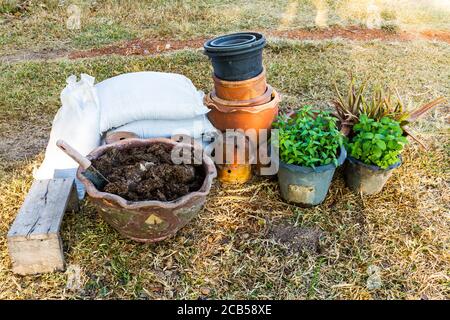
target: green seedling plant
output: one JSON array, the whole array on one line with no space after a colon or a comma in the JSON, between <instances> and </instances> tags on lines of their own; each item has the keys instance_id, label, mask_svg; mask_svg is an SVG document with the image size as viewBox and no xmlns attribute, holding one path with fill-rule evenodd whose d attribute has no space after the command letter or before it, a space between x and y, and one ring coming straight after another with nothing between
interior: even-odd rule
<instances>
[{"instance_id":1,"label":"green seedling plant","mask_svg":"<svg viewBox=\"0 0 450 320\"><path fill-rule=\"evenodd\" d=\"M399 122L388 117L384 117L379 120L372 119L363 114L359 117L359 122L353 126L354 136L348 144L348 149L351 156L369 165L375 165L383 169L385 169L399 161L399 156L403 149L407 141Z\"/></svg>"},{"instance_id":2,"label":"green seedling plant","mask_svg":"<svg viewBox=\"0 0 450 320\"><path fill-rule=\"evenodd\" d=\"M405 135L407 135L424 146L422 142L416 137L409 125L428 112L438 106L446 102L445 97L440 97L429 102L414 108L407 107L396 89L392 90L379 85L375 87L371 94L367 94L367 79L358 85L355 77L350 74L350 81L346 92L341 92L335 83L335 90L336 96L332 103L336 111L336 115L339 119L341 130L345 135L349 134L352 128L360 119L361 115L366 114L370 119L381 120L384 116L398 121Z\"/></svg>"},{"instance_id":3,"label":"green seedling plant","mask_svg":"<svg viewBox=\"0 0 450 320\"><path fill-rule=\"evenodd\" d=\"M340 148L343 143L343 136L338 129L337 124L337 118L331 115L329 112L312 110L312 107L307 105L300 109L293 116L287 115L280 116L274 124L274 128L279 129L279 136L278 143L281 160L285 163L309 167L314 167L334 163L337 167L338 163L337 159Z\"/></svg>"}]
</instances>

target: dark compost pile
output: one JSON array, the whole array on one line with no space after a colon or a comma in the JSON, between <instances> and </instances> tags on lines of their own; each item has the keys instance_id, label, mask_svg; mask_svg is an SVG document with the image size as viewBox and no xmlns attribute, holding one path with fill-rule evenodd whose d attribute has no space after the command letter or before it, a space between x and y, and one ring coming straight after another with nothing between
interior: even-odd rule
<instances>
[{"instance_id":1,"label":"dark compost pile","mask_svg":"<svg viewBox=\"0 0 450 320\"><path fill-rule=\"evenodd\" d=\"M151 145L143 147L134 147L123 150L115 149L110 149L97 159L92 161L93 166L101 172L109 181L101 191L115 194L120 196L127 200L134 201L154 200L165 201L172 201L190 192L198 191L201 187L205 177L203 166L196 164L174 164L171 159L171 146L160 143L156 143Z\"/></svg>"}]
</instances>

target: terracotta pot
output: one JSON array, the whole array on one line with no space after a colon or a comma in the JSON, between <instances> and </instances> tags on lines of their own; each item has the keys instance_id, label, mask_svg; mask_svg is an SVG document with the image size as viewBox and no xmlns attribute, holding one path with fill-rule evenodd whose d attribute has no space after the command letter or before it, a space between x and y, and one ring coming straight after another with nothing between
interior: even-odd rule
<instances>
[{"instance_id":1,"label":"terracotta pot","mask_svg":"<svg viewBox=\"0 0 450 320\"><path fill-rule=\"evenodd\" d=\"M218 98L226 100L236 101L249 100L256 98L263 95L267 91L266 73L264 69L263 72L257 76L253 78L247 80L239 81L228 81L220 79L213 74L214 86L215 92Z\"/></svg>"},{"instance_id":2,"label":"terracotta pot","mask_svg":"<svg viewBox=\"0 0 450 320\"><path fill-rule=\"evenodd\" d=\"M212 124L219 130L224 131L227 129L240 129L245 130L254 128L257 132L261 129L270 129L275 118L278 113L278 105L280 101L278 94L274 89L270 101L262 105L246 107L224 105L216 102L211 98L211 94L206 95L204 101L206 106L211 110L207 115Z\"/></svg>"},{"instance_id":3,"label":"terracotta pot","mask_svg":"<svg viewBox=\"0 0 450 320\"><path fill-rule=\"evenodd\" d=\"M219 98L214 90L210 93L212 101L223 106L232 107L250 107L257 106L270 102L272 98L273 88L269 85L268 85L264 94L252 99L248 100L226 100Z\"/></svg>"},{"instance_id":4,"label":"terracotta pot","mask_svg":"<svg viewBox=\"0 0 450 320\"><path fill-rule=\"evenodd\" d=\"M150 200L146 201L128 201L117 195L100 191L81 173L85 170L80 167L77 172L77 177L85 186L90 202L96 206L101 217L120 233L124 236L140 242L155 242L163 240L174 234L196 216L203 206L210 190L213 178L217 175L213 160L203 153L202 158L205 177L203 184L198 191L192 192L175 200L167 202ZM192 146L188 144L182 144L166 138L140 139L133 138L123 140L96 148L87 156L90 160L98 158L109 149L125 149L137 147L144 147L156 143L163 143L172 146Z\"/></svg>"}]
</instances>

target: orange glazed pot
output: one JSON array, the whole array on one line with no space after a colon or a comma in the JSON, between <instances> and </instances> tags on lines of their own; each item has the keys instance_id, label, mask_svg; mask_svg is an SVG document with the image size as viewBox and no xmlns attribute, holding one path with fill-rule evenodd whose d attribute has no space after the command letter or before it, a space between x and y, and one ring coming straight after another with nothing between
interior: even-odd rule
<instances>
[{"instance_id":1,"label":"orange glazed pot","mask_svg":"<svg viewBox=\"0 0 450 320\"><path fill-rule=\"evenodd\" d=\"M248 100L226 100L219 98L214 89L210 94L211 98L213 102L223 106L232 107L249 107L258 106L270 102L272 99L273 88L269 85L268 85L265 92L261 95L255 98Z\"/></svg>"},{"instance_id":2,"label":"orange glazed pot","mask_svg":"<svg viewBox=\"0 0 450 320\"><path fill-rule=\"evenodd\" d=\"M254 128L257 132L261 129L270 129L275 118L278 113L278 107L280 100L278 93L273 89L271 100L264 104L256 106L246 107L235 106L235 107L220 104L212 100L211 94L206 95L204 99L205 105L211 110L207 114L210 121L219 130L224 131L227 129L240 129L245 130Z\"/></svg>"},{"instance_id":3,"label":"orange glazed pot","mask_svg":"<svg viewBox=\"0 0 450 320\"><path fill-rule=\"evenodd\" d=\"M265 68L259 75L253 78L241 81L229 81L220 79L213 74L214 86L216 94L218 98L226 100L235 101L250 100L261 96L265 93L267 88L266 75Z\"/></svg>"},{"instance_id":4,"label":"orange glazed pot","mask_svg":"<svg viewBox=\"0 0 450 320\"><path fill-rule=\"evenodd\" d=\"M223 142L222 147L223 151L222 156L223 156L222 163L217 163L217 168L218 178L221 183L229 184L240 183L244 183L251 179L252 175L252 168L251 164L254 160L254 156L250 151L250 140L241 133L240 132L236 132Z\"/></svg>"},{"instance_id":5,"label":"orange glazed pot","mask_svg":"<svg viewBox=\"0 0 450 320\"><path fill-rule=\"evenodd\" d=\"M252 169L250 164L224 164L222 165L217 165L217 170L218 178L221 183L230 184L238 184L246 182L252 178Z\"/></svg>"}]
</instances>

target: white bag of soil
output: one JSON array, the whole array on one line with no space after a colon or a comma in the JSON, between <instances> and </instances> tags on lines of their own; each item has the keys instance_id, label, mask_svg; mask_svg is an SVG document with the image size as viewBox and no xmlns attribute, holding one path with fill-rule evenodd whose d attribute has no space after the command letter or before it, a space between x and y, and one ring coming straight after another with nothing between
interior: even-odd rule
<instances>
[{"instance_id":1,"label":"white bag of soil","mask_svg":"<svg viewBox=\"0 0 450 320\"><path fill-rule=\"evenodd\" d=\"M179 74L156 72L137 72L123 74L103 81L97 84L96 87L101 109L100 130L102 133L107 131L112 128L116 128L134 121L145 120L172 120L189 119L206 113L210 110L203 103L203 92L197 90L190 80L186 77Z\"/></svg>"},{"instance_id":2,"label":"white bag of soil","mask_svg":"<svg viewBox=\"0 0 450 320\"><path fill-rule=\"evenodd\" d=\"M75 177L78 164L57 147L55 142L59 139L63 139L82 154L86 155L99 145L102 133L129 123L127 127L119 129L135 132L142 137L168 136L176 129L182 128L186 129L175 133L186 133L192 135L199 135L213 128L204 115L210 110L203 105L203 92L197 90L189 79L182 75L178 74L155 72L138 72L124 74L108 79L94 85L94 78L83 73L79 82L74 74L67 79L67 85L61 93L62 106L58 111L53 121L52 129L42 165L34 174L35 179L45 179L69 177ZM84 196L84 188L77 180L77 186L80 198ZM144 122L147 120L165 120L162 122Z\"/></svg>"},{"instance_id":3,"label":"white bag of soil","mask_svg":"<svg viewBox=\"0 0 450 320\"><path fill-rule=\"evenodd\" d=\"M95 78L82 73L80 81L73 75L66 79L67 85L62 91L60 97L62 106L58 111L53 121L50 137L46 150L44 160L41 166L34 173L34 179L49 179L56 178L75 177L78 164L56 146L57 139L63 139L77 150L83 155L86 155L100 144L100 110L99 103L94 85ZM76 184L80 198L84 195L84 187L79 183Z\"/></svg>"},{"instance_id":4,"label":"white bag of soil","mask_svg":"<svg viewBox=\"0 0 450 320\"><path fill-rule=\"evenodd\" d=\"M134 133L141 138L147 138L164 137L169 138L176 135L181 134L189 135L195 139L201 138L204 135L211 135L217 130L210 122L205 115L201 115L194 118L177 120L145 120L135 121L112 130L111 132L125 131Z\"/></svg>"}]
</instances>

